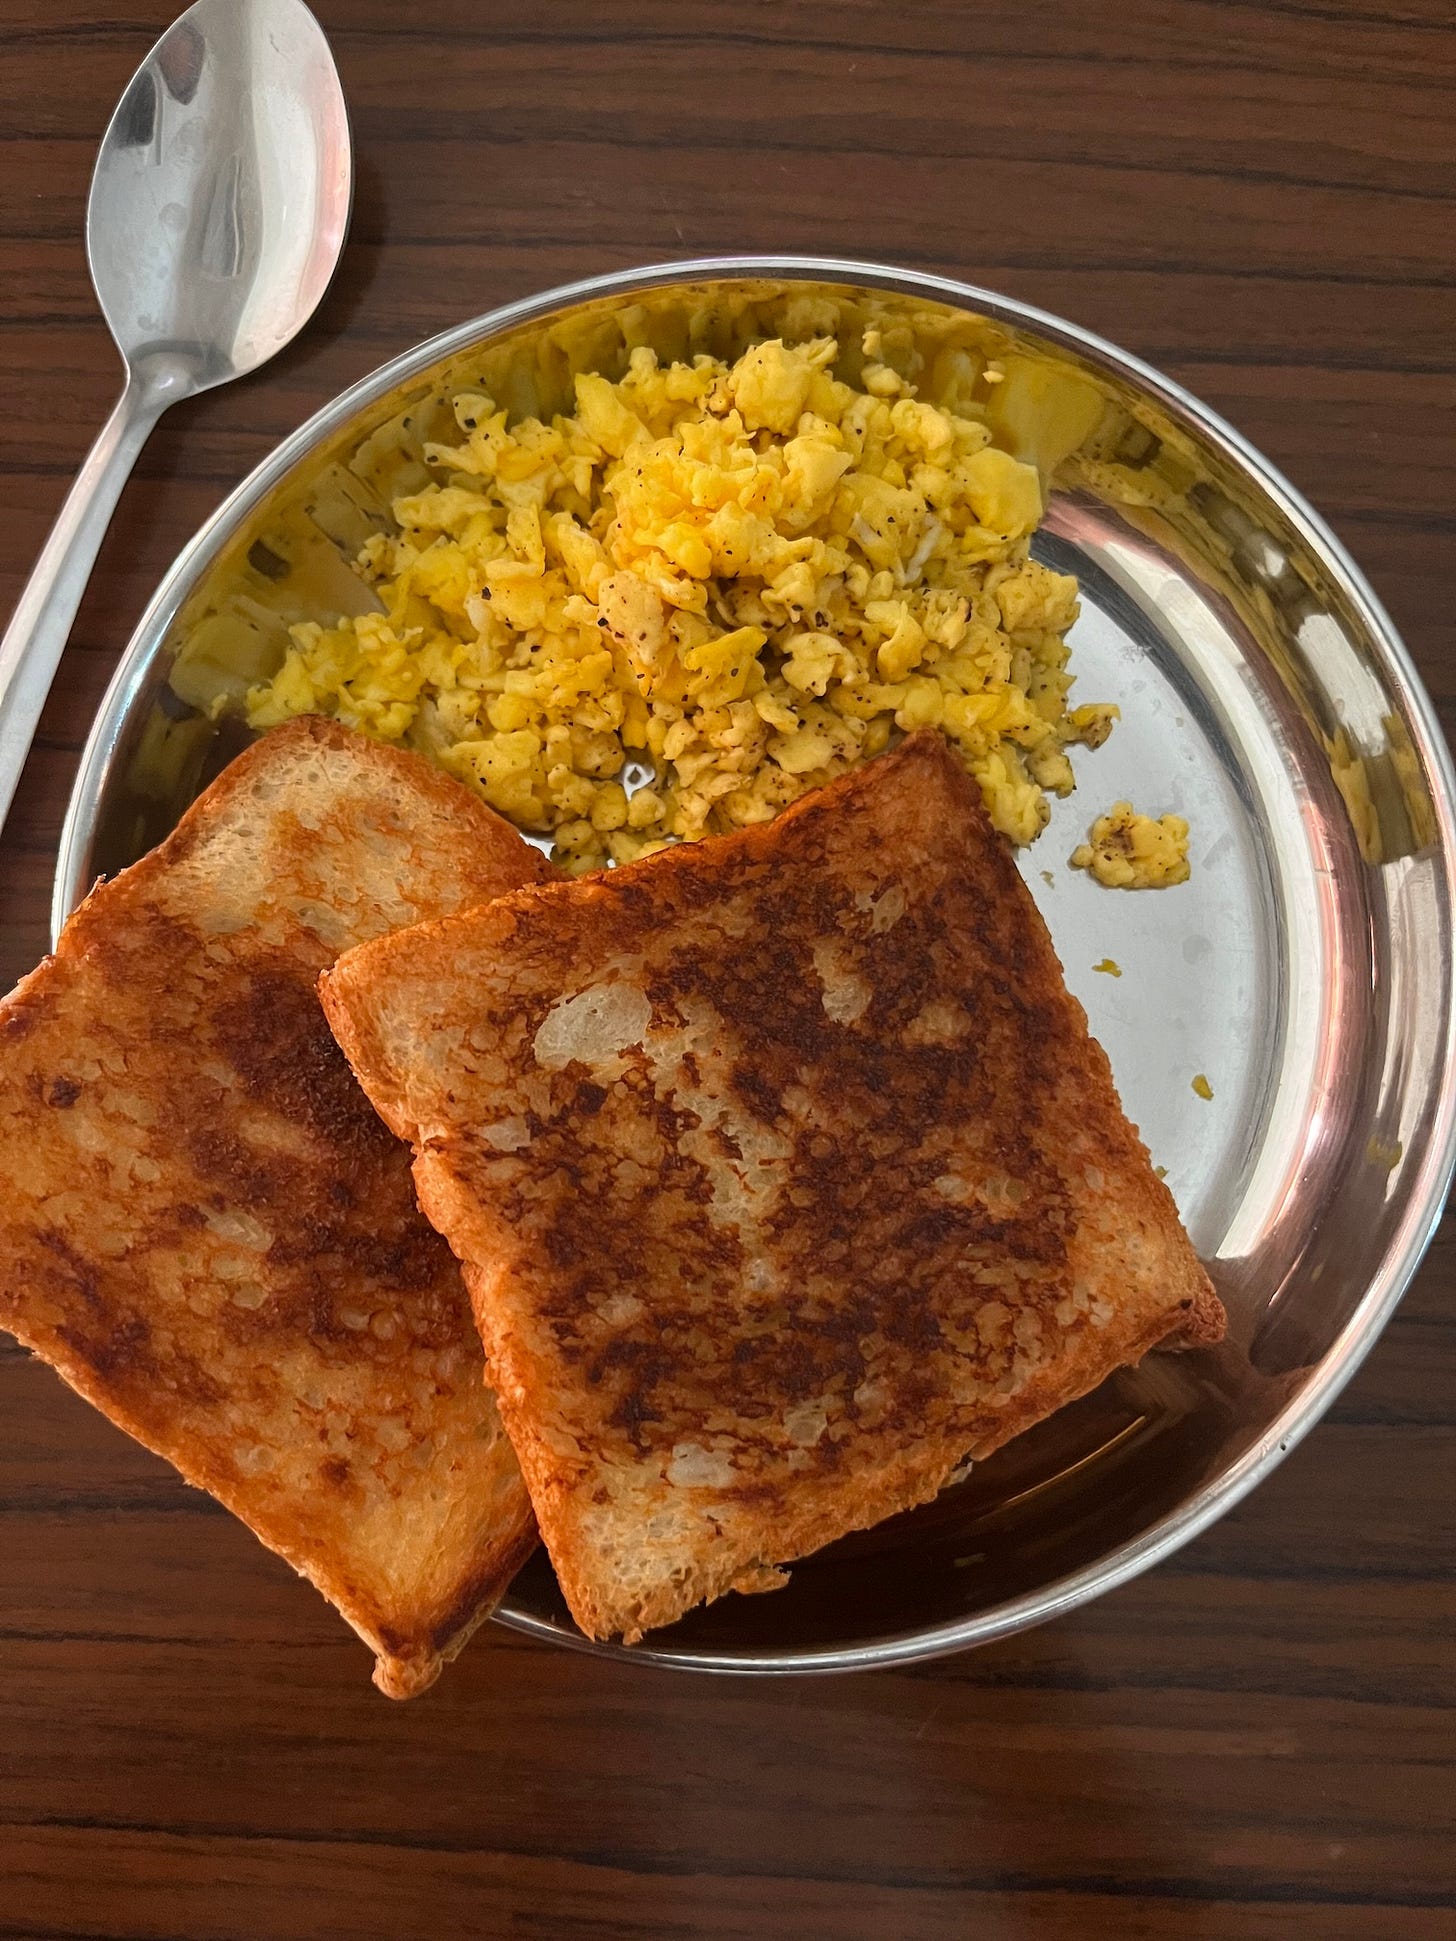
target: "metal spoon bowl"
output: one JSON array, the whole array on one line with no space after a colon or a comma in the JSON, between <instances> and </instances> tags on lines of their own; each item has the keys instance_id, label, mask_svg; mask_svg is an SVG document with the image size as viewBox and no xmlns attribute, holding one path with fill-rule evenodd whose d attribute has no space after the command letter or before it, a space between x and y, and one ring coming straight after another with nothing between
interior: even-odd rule
<instances>
[{"instance_id":1,"label":"metal spoon bowl","mask_svg":"<svg viewBox=\"0 0 1456 1941\"><path fill-rule=\"evenodd\" d=\"M163 35L128 85L103 138L89 195L86 250L97 297L126 369L123 393L78 473L0 645L0 825L4 821L96 556L123 486L156 419L170 405L258 368L291 340L315 311L332 277L347 231L352 195L351 145L342 87L325 36L302 0L199 0Z\"/></svg>"}]
</instances>

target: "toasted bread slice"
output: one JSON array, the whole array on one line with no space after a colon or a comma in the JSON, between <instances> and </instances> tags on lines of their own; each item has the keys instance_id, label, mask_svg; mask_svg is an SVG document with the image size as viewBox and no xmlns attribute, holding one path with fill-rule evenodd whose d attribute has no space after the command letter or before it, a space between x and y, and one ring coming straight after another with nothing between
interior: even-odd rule
<instances>
[{"instance_id":1,"label":"toasted bread slice","mask_svg":"<svg viewBox=\"0 0 1456 1941\"><path fill-rule=\"evenodd\" d=\"M1107 1061L1064 982L1044 924L963 768L938 735L923 735L795 805L771 825L661 853L605 876L531 889L347 952L322 982L326 1012L356 1072L388 1124L414 1142L421 1205L462 1257L500 1401L562 1589L584 1631L632 1638L727 1590L768 1588L779 1565L934 1495L964 1456L983 1456L1169 1336L1214 1341L1223 1313L1116 1093Z\"/></svg>"},{"instance_id":2,"label":"toasted bread slice","mask_svg":"<svg viewBox=\"0 0 1456 1941\"><path fill-rule=\"evenodd\" d=\"M109 1417L222 1501L325 1593L377 1654L376 1683L394 1697L422 1690L496 1601L535 1539L527 1498L483 1376L483 1358L457 1265L415 1206L407 1151L386 1131L353 1081L319 1010L315 979L343 948L393 927L470 906L549 872L540 857L504 822L419 757L384 750L334 724L304 719L276 731L238 757L155 852L93 894L67 925L56 952L0 1006L0 1320Z\"/></svg>"}]
</instances>

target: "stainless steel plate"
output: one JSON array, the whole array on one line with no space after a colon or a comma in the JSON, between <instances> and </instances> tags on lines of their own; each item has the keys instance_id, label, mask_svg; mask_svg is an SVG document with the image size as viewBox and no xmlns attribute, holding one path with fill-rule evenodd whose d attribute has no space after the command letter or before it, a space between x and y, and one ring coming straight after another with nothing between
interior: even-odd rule
<instances>
[{"instance_id":1,"label":"stainless steel plate","mask_svg":"<svg viewBox=\"0 0 1456 1941\"><path fill-rule=\"evenodd\" d=\"M931 1505L804 1561L776 1596L727 1599L633 1649L631 1657L710 1669L822 1671L921 1657L1000 1636L1070 1608L1163 1557L1236 1501L1310 1428L1360 1362L1409 1281L1439 1214L1453 1166L1453 786L1449 755L1408 656L1356 567L1310 508L1238 435L1166 379L1071 325L972 287L851 263L767 259L662 266L571 287L465 325L378 372L302 428L242 486L178 560L139 627L86 748L61 843L54 911L57 928L97 873L125 865L162 834L239 741L199 707L276 665L290 619L327 616L366 598L346 564L380 509L373 459L483 365L499 398L525 408L558 392L573 362L621 360L624 342L645 332L686 343L686 312L711 284L714 342L783 326L809 301L878 307L917 332L987 332L1029 397L1056 404L1033 429L1012 410L1005 428L1060 460L1039 553L1080 577L1084 609L1072 635L1079 698L1119 701L1124 718L1022 863L1068 972L1231 1314L1230 1340L1216 1353L1151 1357L987 1461ZM1093 815L1124 795L1154 813L1176 807L1193 825L1191 882L1142 896L1101 890L1065 862ZM580 1645L542 1557L519 1578L501 1617L514 1626Z\"/></svg>"}]
</instances>

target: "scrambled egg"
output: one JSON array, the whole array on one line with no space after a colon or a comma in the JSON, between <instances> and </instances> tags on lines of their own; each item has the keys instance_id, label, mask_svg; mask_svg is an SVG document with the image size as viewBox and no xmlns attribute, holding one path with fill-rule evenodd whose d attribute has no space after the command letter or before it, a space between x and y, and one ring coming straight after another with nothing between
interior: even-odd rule
<instances>
[{"instance_id":1,"label":"scrambled egg","mask_svg":"<svg viewBox=\"0 0 1456 1941\"><path fill-rule=\"evenodd\" d=\"M1079 846L1070 857L1071 866L1087 870L1104 886L1131 889L1167 887L1188 880L1188 822L1173 814L1156 819L1134 811L1129 802L1118 802L1109 813L1098 818L1091 829L1089 842Z\"/></svg>"},{"instance_id":2,"label":"scrambled egg","mask_svg":"<svg viewBox=\"0 0 1456 1941\"><path fill-rule=\"evenodd\" d=\"M985 405L998 373L945 359L931 401L894 367L876 329L864 330L857 386L835 377L836 339L756 342L732 363L702 353L670 363L639 343L620 381L578 373L571 415L512 420L496 398L465 391L453 400L458 441L426 445L429 482L392 502L397 530L370 539L359 560L381 610L293 628L283 667L247 694L247 720L260 730L305 711L329 714L380 739L421 748L524 830L554 835L557 858L576 870L631 859L665 843L766 821L795 798L885 747L895 731L938 725L962 753L997 827L1015 843L1029 843L1074 782L1067 747L1105 740L1118 711L1109 705L1069 707L1066 634L1077 612L1077 583L1029 559L1028 541L1044 510L1038 470L994 445ZM1136 818L1129 842L1094 836L1099 880L1182 880L1186 828L1168 817L1150 849Z\"/></svg>"}]
</instances>

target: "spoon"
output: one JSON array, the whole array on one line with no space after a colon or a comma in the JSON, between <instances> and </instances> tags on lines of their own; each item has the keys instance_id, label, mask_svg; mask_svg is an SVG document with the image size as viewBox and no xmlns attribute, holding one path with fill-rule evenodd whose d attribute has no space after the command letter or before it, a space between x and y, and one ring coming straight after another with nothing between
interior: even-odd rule
<instances>
[{"instance_id":1,"label":"spoon","mask_svg":"<svg viewBox=\"0 0 1456 1941\"><path fill-rule=\"evenodd\" d=\"M127 478L154 423L168 406L258 368L293 339L321 301L343 247L352 195L351 143L341 85L324 34L302 0L199 0L162 36L127 88L105 133L90 188L86 250L95 291L126 368L123 393L74 482L0 644L0 827L5 818L104 534Z\"/></svg>"}]
</instances>

